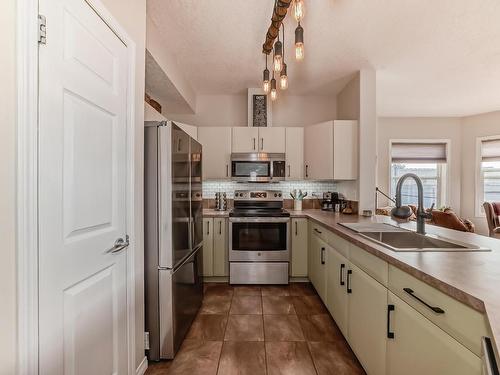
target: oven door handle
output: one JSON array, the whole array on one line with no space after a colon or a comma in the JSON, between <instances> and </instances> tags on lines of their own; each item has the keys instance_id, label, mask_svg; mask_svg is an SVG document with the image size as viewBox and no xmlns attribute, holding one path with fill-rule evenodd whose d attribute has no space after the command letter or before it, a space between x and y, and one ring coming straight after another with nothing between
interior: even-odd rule
<instances>
[{"instance_id":1,"label":"oven door handle","mask_svg":"<svg viewBox=\"0 0 500 375\"><path fill-rule=\"evenodd\" d=\"M229 220L230 222L241 223L287 223L290 221L290 217L230 217Z\"/></svg>"}]
</instances>

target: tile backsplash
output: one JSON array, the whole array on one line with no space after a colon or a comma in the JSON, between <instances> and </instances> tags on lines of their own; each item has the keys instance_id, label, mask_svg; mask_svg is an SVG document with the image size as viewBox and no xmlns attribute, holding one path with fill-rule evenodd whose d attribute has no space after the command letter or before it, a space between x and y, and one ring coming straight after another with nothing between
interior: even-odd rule
<instances>
[{"instance_id":1,"label":"tile backsplash","mask_svg":"<svg viewBox=\"0 0 500 375\"><path fill-rule=\"evenodd\" d=\"M214 198L216 192L226 192L229 199L234 198L234 190L256 190L260 189L265 190L281 190L285 199L291 199L290 192L294 190L294 189L309 193L305 199L309 199L314 198L313 193L317 195L321 199L323 192L338 190L337 189L337 184L332 181L284 181L277 183L244 183L221 180L203 181L203 198L206 199Z\"/></svg>"}]
</instances>

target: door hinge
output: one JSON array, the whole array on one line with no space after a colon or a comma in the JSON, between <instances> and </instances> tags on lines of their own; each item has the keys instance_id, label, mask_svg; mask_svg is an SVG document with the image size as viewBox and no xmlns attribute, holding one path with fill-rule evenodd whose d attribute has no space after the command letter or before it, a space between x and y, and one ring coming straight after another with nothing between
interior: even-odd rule
<instances>
[{"instance_id":1,"label":"door hinge","mask_svg":"<svg viewBox=\"0 0 500 375\"><path fill-rule=\"evenodd\" d=\"M42 15L39 14L38 17L38 43L41 44L46 44L46 17Z\"/></svg>"},{"instance_id":2,"label":"door hinge","mask_svg":"<svg viewBox=\"0 0 500 375\"><path fill-rule=\"evenodd\" d=\"M144 335L144 349L146 350L150 350L150 349L149 332L145 332Z\"/></svg>"}]
</instances>

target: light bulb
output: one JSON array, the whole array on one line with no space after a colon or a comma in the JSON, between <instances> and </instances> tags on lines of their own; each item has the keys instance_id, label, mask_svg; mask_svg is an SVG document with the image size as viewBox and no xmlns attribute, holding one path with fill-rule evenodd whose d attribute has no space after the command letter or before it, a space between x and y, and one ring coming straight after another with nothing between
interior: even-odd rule
<instances>
[{"instance_id":1,"label":"light bulb","mask_svg":"<svg viewBox=\"0 0 500 375\"><path fill-rule=\"evenodd\" d=\"M286 90L288 86L287 67L286 63L283 63L283 67L281 71L280 80L280 87L282 90Z\"/></svg>"},{"instance_id":2,"label":"light bulb","mask_svg":"<svg viewBox=\"0 0 500 375\"><path fill-rule=\"evenodd\" d=\"M296 60L303 60L304 56L304 39L303 35L304 31L300 24L299 22L299 24L295 30L295 52Z\"/></svg>"},{"instance_id":3,"label":"light bulb","mask_svg":"<svg viewBox=\"0 0 500 375\"><path fill-rule=\"evenodd\" d=\"M273 77L271 81L271 100L274 101L277 99L277 94L276 81L274 77Z\"/></svg>"},{"instance_id":4,"label":"light bulb","mask_svg":"<svg viewBox=\"0 0 500 375\"><path fill-rule=\"evenodd\" d=\"M274 57L273 64L275 73L276 72L280 72L282 69L282 56L275 55Z\"/></svg>"},{"instance_id":5,"label":"light bulb","mask_svg":"<svg viewBox=\"0 0 500 375\"><path fill-rule=\"evenodd\" d=\"M282 70L283 58L283 48L282 44L279 40L275 42L274 48L274 52L273 67L275 72L279 72Z\"/></svg>"},{"instance_id":6,"label":"light bulb","mask_svg":"<svg viewBox=\"0 0 500 375\"><path fill-rule=\"evenodd\" d=\"M296 43L295 46L295 54L296 60L300 60L299 61L304 59L304 47L303 43Z\"/></svg>"},{"instance_id":7,"label":"light bulb","mask_svg":"<svg viewBox=\"0 0 500 375\"><path fill-rule=\"evenodd\" d=\"M263 89L266 94L269 93L270 89L270 83L269 79L270 75L269 71L266 66L266 68L263 72Z\"/></svg>"},{"instance_id":8,"label":"light bulb","mask_svg":"<svg viewBox=\"0 0 500 375\"><path fill-rule=\"evenodd\" d=\"M271 100L274 101L277 99L277 90L275 89L271 89Z\"/></svg>"},{"instance_id":9,"label":"light bulb","mask_svg":"<svg viewBox=\"0 0 500 375\"><path fill-rule=\"evenodd\" d=\"M303 0L295 0L294 5L294 17L298 23L299 22L304 18L305 9L304 2Z\"/></svg>"},{"instance_id":10,"label":"light bulb","mask_svg":"<svg viewBox=\"0 0 500 375\"><path fill-rule=\"evenodd\" d=\"M263 84L263 89L266 94L270 92L270 82L268 81L264 81Z\"/></svg>"}]
</instances>

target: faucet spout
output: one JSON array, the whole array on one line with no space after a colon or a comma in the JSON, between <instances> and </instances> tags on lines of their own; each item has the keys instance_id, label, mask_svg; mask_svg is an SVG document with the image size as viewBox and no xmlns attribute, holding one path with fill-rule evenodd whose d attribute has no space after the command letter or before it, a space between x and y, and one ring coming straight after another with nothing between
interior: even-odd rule
<instances>
[{"instance_id":1,"label":"faucet spout","mask_svg":"<svg viewBox=\"0 0 500 375\"><path fill-rule=\"evenodd\" d=\"M411 209L407 206L402 206L402 188L403 184L408 178L412 178L416 182L418 194L417 222L417 233L421 234L425 234L425 219L430 218L431 214L426 213L424 209L423 198L423 185L421 179L415 174L411 173L407 173L401 177L398 181L396 188L396 206L391 212L391 217L398 219L408 219L412 213Z\"/></svg>"}]
</instances>

